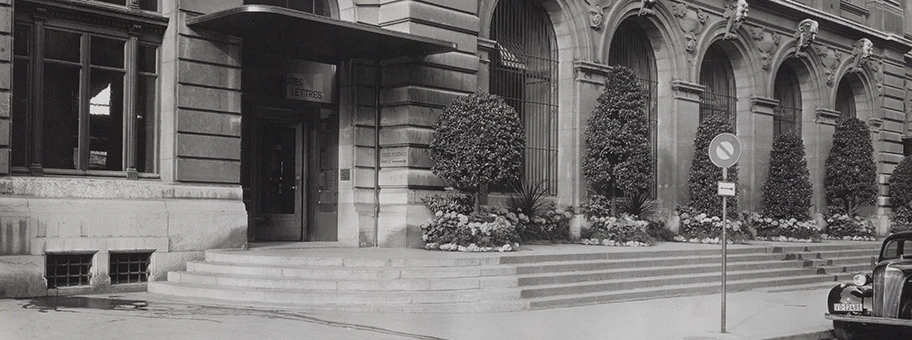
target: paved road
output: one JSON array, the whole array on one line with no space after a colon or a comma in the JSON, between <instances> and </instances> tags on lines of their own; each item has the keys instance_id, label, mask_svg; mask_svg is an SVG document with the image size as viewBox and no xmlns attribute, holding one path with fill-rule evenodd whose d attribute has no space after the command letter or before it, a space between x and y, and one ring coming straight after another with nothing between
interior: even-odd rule
<instances>
[{"instance_id":1,"label":"paved road","mask_svg":"<svg viewBox=\"0 0 912 340\"><path fill-rule=\"evenodd\" d=\"M618 303L526 312L479 314L422 314L314 313L305 311L207 306L211 301L175 301L144 293L67 298L23 300L0 300L0 340L32 339L366 339L582 339L705 340L770 339L802 333L819 333L830 329L831 323L823 318L827 288L811 290L782 292L753 291L729 294L728 334L719 333L719 295L713 295Z\"/></svg>"}]
</instances>

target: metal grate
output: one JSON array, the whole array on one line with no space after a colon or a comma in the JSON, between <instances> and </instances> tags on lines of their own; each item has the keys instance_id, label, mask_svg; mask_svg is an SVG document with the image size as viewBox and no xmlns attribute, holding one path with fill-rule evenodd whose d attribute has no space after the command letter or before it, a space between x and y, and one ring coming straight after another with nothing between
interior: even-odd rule
<instances>
[{"instance_id":1,"label":"metal grate","mask_svg":"<svg viewBox=\"0 0 912 340\"><path fill-rule=\"evenodd\" d=\"M728 120L733 130L737 131L736 118L737 101L735 86L735 81L732 66L724 50L717 45L713 45L708 49L701 65L700 78L700 83L706 87L700 98L700 120L701 122L710 116L722 116Z\"/></svg>"},{"instance_id":2,"label":"metal grate","mask_svg":"<svg viewBox=\"0 0 912 340\"><path fill-rule=\"evenodd\" d=\"M774 94L774 98L779 101L779 105L774 109L774 138L785 133L795 133L800 136L801 102L801 91L798 78L790 66L784 65L777 73L775 83Z\"/></svg>"},{"instance_id":3,"label":"metal grate","mask_svg":"<svg viewBox=\"0 0 912 340\"><path fill-rule=\"evenodd\" d=\"M151 252L140 252L136 253L110 253L110 259L109 274L112 284L147 282L148 276L148 269L150 262Z\"/></svg>"},{"instance_id":4,"label":"metal grate","mask_svg":"<svg viewBox=\"0 0 912 340\"><path fill-rule=\"evenodd\" d=\"M774 109L774 136L778 136L782 134L791 132L800 135L800 124L797 124L798 118L801 114L801 108L788 107L780 105Z\"/></svg>"},{"instance_id":5,"label":"metal grate","mask_svg":"<svg viewBox=\"0 0 912 340\"><path fill-rule=\"evenodd\" d=\"M46 276L48 288L88 285L90 283L92 262L94 253L86 254L85 253L79 254L67 253L69 254L46 254Z\"/></svg>"},{"instance_id":6,"label":"metal grate","mask_svg":"<svg viewBox=\"0 0 912 340\"><path fill-rule=\"evenodd\" d=\"M522 0L501 0L496 7L491 27L491 39L496 41L497 50L492 57L490 77L490 92L503 97L508 104L515 108L523 122L527 141L523 158L523 168L522 179L528 183L541 183L546 186L549 195L555 195L557 190L557 116L558 112L557 99L557 73L558 65L555 38L545 11L540 5L534 2ZM492 187L493 191L508 192L512 191L508 185L502 184Z\"/></svg>"}]
</instances>

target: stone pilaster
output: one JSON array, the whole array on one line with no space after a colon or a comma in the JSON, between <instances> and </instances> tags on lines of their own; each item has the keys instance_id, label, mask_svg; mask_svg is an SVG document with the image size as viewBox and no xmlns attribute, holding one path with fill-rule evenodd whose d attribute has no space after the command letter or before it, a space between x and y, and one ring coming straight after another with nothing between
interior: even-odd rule
<instances>
[{"instance_id":1,"label":"stone pilaster","mask_svg":"<svg viewBox=\"0 0 912 340\"><path fill-rule=\"evenodd\" d=\"M410 56L382 62L381 90L380 165L379 183L381 204L377 234L378 247L419 247L423 245L419 225L431 216L419 199L444 185L432 172L428 148L432 137L433 125L443 108L459 96L476 91L478 87L476 75L479 61L477 36L479 25L476 2L441 2L394 1L380 0L378 24L384 28L458 43L458 51L428 56Z\"/></svg>"},{"instance_id":2,"label":"stone pilaster","mask_svg":"<svg viewBox=\"0 0 912 340\"><path fill-rule=\"evenodd\" d=\"M741 141L743 150L741 159L738 164L739 172L739 210L760 211L762 207L762 189L767 176L770 152L772 147L774 137L773 124L774 108L779 105L779 101L771 98L752 96L750 100L750 116L738 118L738 136Z\"/></svg>"},{"instance_id":3,"label":"stone pilaster","mask_svg":"<svg viewBox=\"0 0 912 340\"><path fill-rule=\"evenodd\" d=\"M807 159L813 191L812 213L817 214L824 214L826 211L826 201L825 190L823 184L825 172L825 162L832 146L833 136L835 129L836 121L840 115L838 111L822 108L816 108L815 121L804 121L802 127L802 133L806 148Z\"/></svg>"},{"instance_id":4,"label":"stone pilaster","mask_svg":"<svg viewBox=\"0 0 912 340\"><path fill-rule=\"evenodd\" d=\"M166 31L162 45L161 86L161 176L163 181L188 182L202 182L236 184L240 182L241 128L241 113L240 40L213 32L189 29L185 24L187 19L194 16L239 6L243 1L165 0L162 5L162 14L170 18L171 23Z\"/></svg>"},{"instance_id":5,"label":"stone pilaster","mask_svg":"<svg viewBox=\"0 0 912 340\"><path fill-rule=\"evenodd\" d=\"M13 47L12 43L13 15L13 8L11 5L11 0L2 0L0 3L0 175L6 175L10 174L11 139L11 95L13 79L12 74L12 59ZM20 72L27 72L25 69Z\"/></svg>"},{"instance_id":6,"label":"stone pilaster","mask_svg":"<svg viewBox=\"0 0 912 340\"><path fill-rule=\"evenodd\" d=\"M689 173L694 153L693 146L694 140L699 124L700 96L706 88L702 85L678 80L673 80L672 85L673 93L673 113L660 119L658 130L659 177L658 182L663 184L658 189L659 205L661 209L670 212L678 205L686 205L689 201Z\"/></svg>"}]
</instances>

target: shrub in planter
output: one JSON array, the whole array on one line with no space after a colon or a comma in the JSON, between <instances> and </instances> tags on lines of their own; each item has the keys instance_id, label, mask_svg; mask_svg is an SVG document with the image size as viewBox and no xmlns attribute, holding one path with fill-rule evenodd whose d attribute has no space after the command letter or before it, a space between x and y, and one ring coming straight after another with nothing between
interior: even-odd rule
<instances>
[{"instance_id":1,"label":"shrub in planter","mask_svg":"<svg viewBox=\"0 0 912 340\"><path fill-rule=\"evenodd\" d=\"M473 194L455 190L448 190L447 192L439 194L435 194L424 197L422 201L427 208L433 213L440 212L454 212L467 215L473 212L475 202L475 198Z\"/></svg>"},{"instance_id":2,"label":"shrub in planter","mask_svg":"<svg viewBox=\"0 0 912 340\"><path fill-rule=\"evenodd\" d=\"M539 240L548 240L552 241L561 240L570 240L570 234L569 229L570 221L573 216L573 210L571 206L564 209L552 204L551 206L533 217L519 212L519 222L517 229L520 237L522 241Z\"/></svg>"},{"instance_id":3,"label":"shrub in planter","mask_svg":"<svg viewBox=\"0 0 912 340\"><path fill-rule=\"evenodd\" d=\"M608 198L613 202L617 191L622 192L625 196L647 191L652 175L652 166L648 136L648 118L645 112L643 92L633 72L627 67L617 66L609 69L603 93L597 99L598 103L587 123L585 132L586 148L582 166L584 175L593 191ZM616 216L613 203L610 215Z\"/></svg>"},{"instance_id":4,"label":"shrub in planter","mask_svg":"<svg viewBox=\"0 0 912 340\"><path fill-rule=\"evenodd\" d=\"M855 217L858 208L873 204L877 192L876 181L876 168L873 157L873 150L870 133L866 123L856 118L841 119L834 130L833 145L825 162L825 169L824 184L827 203L831 214L847 214Z\"/></svg>"},{"instance_id":5,"label":"shrub in planter","mask_svg":"<svg viewBox=\"0 0 912 340\"><path fill-rule=\"evenodd\" d=\"M430 146L430 155L433 162L432 171L450 186L470 190L476 193L481 185L496 183L510 183L518 181L525 142L525 136L519 114L500 97L485 92L478 92L458 98L445 108L437 121ZM476 194L475 210L479 211L479 203Z\"/></svg>"},{"instance_id":6,"label":"shrub in planter","mask_svg":"<svg viewBox=\"0 0 912 340\"><path fill-rule=\"evenodd\" d=\"M755 213L750 215L749 224L757 231L756 239L761 240L788 242L819 242L821 239L820 230L815 220L801 221L795 219L773 218Z\"/></svg>"},{"instance_id":7,"label":"shrub in planter","mask_svg":"<svg viewBox=\"0 0 912 340\"><path fill-rule=\"evenodd\" d=\"M889 191L890 201L893 207L897 209L905 207L909 207L909 204L912 203L912 157L905 157L894 170L889 180Z\"/></svg>"},{"instance_id":8,"label":"shrub in planter","mask_svg":"<svg viewBox=\"0 0 912 340\"><path fill-rule=\"evenodd\" d=\"M809 177L809 172L805 156L805 150L802 139L794 134L785 134L777 137L770 153L769 173L762 190L763 216L775 220L790 220L805 221L809 219L809 212L811 207L812 187Z\"/></svg>"},{"instance_id":9,"label":"shrub in planter","mask_svg":"<svg viewBox=\"0 0 912 340\"><path fill-rule=\"evenodd\" d=\"M710 216L721 216L722 198L717 195L717 184L722 178L721 174L722 170L711 162L708 155L708 147L711 141L716 135L726 132L731 133L733 130L727 120L721 117L713 115L705 118L700 124L694 142L694 154L691 165L689 182L690 206L694 210ZM737 165L728 168L728 181L738 183ZM727 199L727 209L733 212L738 211L737 195Z\"/></svg>"},{"instance_id":10,"label":"shrub in planter","mask_svg":"<svg viewBox=\"0 0 912 340\"><path fill-rule=\"evenodd\" d=\"M858 216L853 217L846 214L838 214L838 213L828 217L827 220L826 232L829 239L846 240L876 240L874 237L874 228L871 223Z\"/></svg>"},{"instance_id":11,"label":"shrub in planter","mask_svg":"<svg viewBox=\"0 0 912 340\"><path fill-rule=\"evenodd\" d=\"M624 215L620 218L612 217L600 217L593 220L588 233L587 238L582 239L580 243L591 245L626 246L648 246L653 244L653 240L646 231L648 222L636 219L632 216L628 215Z\"/></svg>"},{"instance_id":12,"label":"shrub in planter","mask_svg":"<svg viewBox=\"0 0 912 340\"><path fill-rule=\"evenodd\" d=\"M591 221L596 218L612 216L611 209L612 200L607 196L590 191L586 200L580 206L581 211L587 219Z\"/></svg>"},{"instance_id":13,"label":"shrub in planter","mask_svg":"<svg viewBox=\"0 0 912 340\"><path fill-rule=\"evenodd\" d=\"M514 223L504 216L494 216L494 222L484 222L475 217L453 212L445 213L438 211L433 219L421 225L422 238L426 243L426 249L433 250L464 251L511 251L518 248L519 237L516 231Z\"/></svg>"},{"instance_id":14,"label":"shrub in planter","mask_svg":"<svg viewBox=\"0 0 912 340\"><path fill-rule=\"evenodd\" d=\"M698 213L693 208L684 208L679 208L676 213L680 219L680 224L679 235L674 238L675 241L683 242L702 243L720 243L722 223L718 216L710 216L704 213ZM742 243L749 238L741 221L729 219L727 226L727 237L730 243Z\"/></svg>"}]
</instances>

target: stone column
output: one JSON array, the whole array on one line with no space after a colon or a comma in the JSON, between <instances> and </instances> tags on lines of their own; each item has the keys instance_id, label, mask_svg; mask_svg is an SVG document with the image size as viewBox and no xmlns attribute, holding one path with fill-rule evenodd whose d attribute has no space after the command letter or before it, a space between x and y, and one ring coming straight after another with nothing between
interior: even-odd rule
<instances>
[{"instance_id":1,"label":"stone column","mask_svg":"<svg viewBox=\"0 0 912 340\"><path fill-rule=\"evenodd\" d=\"M561 205L567 205L578 206L586 201L588 196L588 185L582 171L583 158L586 152L585 132L587 123L597 104L597 99L604 89L607 73L610 66L593 62L583 61L574 61L575 78L573 82L574 106L569 112L579 112L575 115L560 117L559 122L559 143L558 164L560 164L558 172L558 199ZM571 221L571 237L579 237L581 225L584 221L583 215L578 212L576 217Z\"/></svg>"},{"instance_id":2,"label":"stone column","mask_svg":"<svg viewBox=\"0 0 912 340\"><path fill-rule=\"evenodd\" d=\"M659 185L657 194L660 209L670 212L678 205L685 205L689 203L689 189L688 184L691 165L694 153L694 139L699 125L700 97L706 87L702 85L678 80L672 81L673 97L672 113L659 118L658 133L658 181ZM672 230L677 231L677 223L667 224Z\"/></svg>"},{"instance_id":3,"label":"stone column","mask_svg":"<svg viewBox=\"0 0 912 340\"><path fill-rule=\"evenodd\" d=\"M758 211L762 210L762 189L767 176L769 164L769 155L772 148L774 136L773 122L774 118L774 108L779 105L779 101L771 98L752 96L751 100L750 115L739 119L738 137L741 141L743 150L741 159L738 163L739 171L739 210Z\"/></svg>"},{"instance_id":4,"label":"stone column","mask_svg":"<svg viewBox=\"0 0 912 340\"><path fill-rule=\"evenodd\" d=\"M434 55L399 58L382 63L381 95L380 162L381 169L379 179L381 204L377 234L378 247L423 247L419 225L431 216L419 199L444 185L432 172L428 148L432 137L433 125L443 108L459 96L476 91L478 87L476 76L479 60L477 56L479 20L477 14L477 2L464 1L460 2L393 2L380 4L378 16L379 25L384 28L458 43L458 51Z\"/></svg>"},{"instance_id":5,"label":"stone column","mask_svg":"<svg viewBox=\"0 0 912 340\"><path fill-rule=\"evenodd\" d=\"M825 162L832 146L833 136L835 129L836 121L840 116L840 112L834 110L822 108L816 108L815 121L803 121L802 128L806 149L807 159L811 182L813 187L812 214L818 215L817 218L823 218L826 211L826 201L825 190L823 184L825 172Z\"/></svg>"},{"instance_id":6,"label":"stone column","mask_svg":"<svg viewBox=\"0 0 912 340\"><path fill-rule=\"evenodd\" d=\"M13 9L11 5L11 0L1 0L0 5L0 39L0 176L10 174L11 140L11 124L10 115L11 110L12 72L12 61L13 45L12 41L13 15ZM24 122L17 122L18 125L25 129ZM15 142L26 143L26 141L17 141ZM19 72L27 72L27 70L22 70Z\"/></svg>"}]
</instances>

